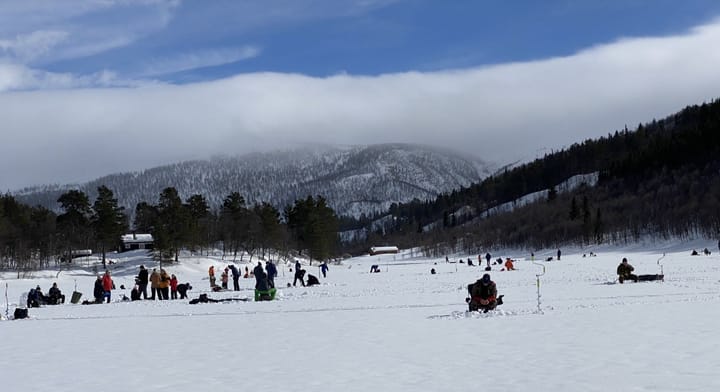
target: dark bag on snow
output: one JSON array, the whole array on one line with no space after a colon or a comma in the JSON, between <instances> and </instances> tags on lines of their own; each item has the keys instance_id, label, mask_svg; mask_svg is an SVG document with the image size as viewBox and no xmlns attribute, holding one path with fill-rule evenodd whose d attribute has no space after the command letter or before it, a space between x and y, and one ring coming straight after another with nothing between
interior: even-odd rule
<instances>
[{"instance_id":1,"label":"dark bag on snow","mask_svg":"<svg viewBox=\"0 0 720 392\"><path fill-rule=\"evenodd\" d=\"M28 317L28 309L18 308L16 308L14 312L14 319L24 319Z\"/></svg>"}]
</instances>

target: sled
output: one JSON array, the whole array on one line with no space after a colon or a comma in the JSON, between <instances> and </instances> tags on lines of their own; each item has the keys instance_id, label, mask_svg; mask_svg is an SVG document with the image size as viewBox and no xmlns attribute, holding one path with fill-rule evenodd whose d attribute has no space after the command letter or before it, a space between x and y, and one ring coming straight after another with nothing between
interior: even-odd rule
<instances>
[{"instance_id":1,"label":"sled","mask_svg":"<svg viewBox=\"0 0 720 392\"><path fill-rule=\"evenodd\" d=\"M264 301L275 300L276 290L275 288L271 288L268 290L259 290L255 289L254 296L255 301Z\"/></svg>"},{"instance_id":2,"label":"sled","mask_svg":"<svg viewBox=\"0 0 720 392\"><path fill-rule=\"evenodd\" d=\"M637 275L637 282L661 281L664 281L664 274L647 274L643 275ZM623 283L633 283L636 281L632 279L625 279L621 281L619 279L617 282L622 284Z\"/></svg>"}]
</instances>

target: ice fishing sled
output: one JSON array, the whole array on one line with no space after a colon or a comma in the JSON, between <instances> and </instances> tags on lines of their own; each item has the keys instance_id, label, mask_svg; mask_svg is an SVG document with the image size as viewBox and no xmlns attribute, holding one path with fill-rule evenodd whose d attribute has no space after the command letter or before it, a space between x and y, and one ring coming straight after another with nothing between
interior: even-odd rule
<instances>
[{"instance_id":1,"label":"ice fishing sled","mask_svg":"<svg viewBox=\"0 0 720 392\"><path fill-rule=\"evenodd\" d=\"M275 288L271 288L267 290L261 290L255 289L254 296L255 301L266 301L275 300L276 290Z\"/></svg>"}]
</instances>

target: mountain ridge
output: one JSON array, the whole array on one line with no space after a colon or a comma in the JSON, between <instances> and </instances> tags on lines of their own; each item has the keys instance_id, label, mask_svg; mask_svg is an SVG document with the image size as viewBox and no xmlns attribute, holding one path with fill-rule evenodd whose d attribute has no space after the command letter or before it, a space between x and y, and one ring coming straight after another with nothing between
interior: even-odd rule
<instances>
[{"instance_id":1,"label":"mountain ridge","mask_svg":"<svg viewBox=\"0 0 720 392\"><path fill-rule=\"evenodd\" d=\"M297 199L319 195L324 196L339 215L356 217L386 211L392 203L433 199L439 194L468 186L491 174L493 166L481 160L441 148L403 143L362 146L313 146L290 150L279 150L262 153L256 152L235 157L217 156L207 160L184 161L133 172L110 174L81 184L47 185L24 188L12 194L22 202L33 205L42 205L54 211L58 210L57 198L69 189L83 190L93 201L98 186L105 185L113 191L120 204L132 213L138 202L155 203L162 189L175 186L183 200L196 193L206 197L211 208L218 208L227 195L235 191L244 196L249 205L266 201L280 209Z\"/></svg>"}]
</instances>

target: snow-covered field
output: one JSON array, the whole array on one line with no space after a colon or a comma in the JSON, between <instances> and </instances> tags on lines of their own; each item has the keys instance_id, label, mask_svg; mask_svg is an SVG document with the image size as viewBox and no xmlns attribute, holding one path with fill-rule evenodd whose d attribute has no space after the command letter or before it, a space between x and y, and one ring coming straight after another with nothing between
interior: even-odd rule
<instances>
[{"instance_id":1,"label":"snow-covered field","mask_svg":"<svg viewBox=\"0 0 720 392\"><path fill-rule=\"evenodd\" d=\"M506 302L493 314L465 314L466 285L484 274L481 268L404 254L358 257L333 266L319 287L284 287L293 275L283 267L277 280L279 300L271 302L231 302L191 305L185 300L125 302L86 306L69 304L30 309L30 319L0 321L0 388L4 391L129 391L152 390L219 391L229 390L282 391L708 391L720 391L720 260L715 243L698 241L611 248L563 249L562 261L542 262L547 272L541 277L542 313L537 312L536 276L543 268L532 264L525 252L492 252L494 257L515 257L517 271L501 272L497 265L491 274ZM22 293L39 284L45 293L54 281L69 299L76 283L85 300L91 296L94 277L90 269L39 272L30 278L20 279L13 272L0 274L3 291L7 282L10 316ZM186 258L166 269L192 284L191 299L208 290L207 269L213 263L219 271L227 263L215 258ZM138 265L155 266L143 252L111 256L119 261L112 266L116 285L131 288ZM658 259L663 255L664 282L613 284L617 264L626 256L639 274L659 273ZM211 298L251 298L254 279L241 279L242 292L208 293ZM690 256L691 249L712 249L712 256ZM368 274L371 264L380 264L382 273ZM474 258L478 255L450 255L450 260ZM130 290L114 290L113 301L119 297ZM321 276L315 266L306 268L310 274ZM556 252L549 250L537 254L542 259ZM581 257L593 250L598 257ZM3 296L2 313L7 306Z\"/></svg>"}]
</instances>

